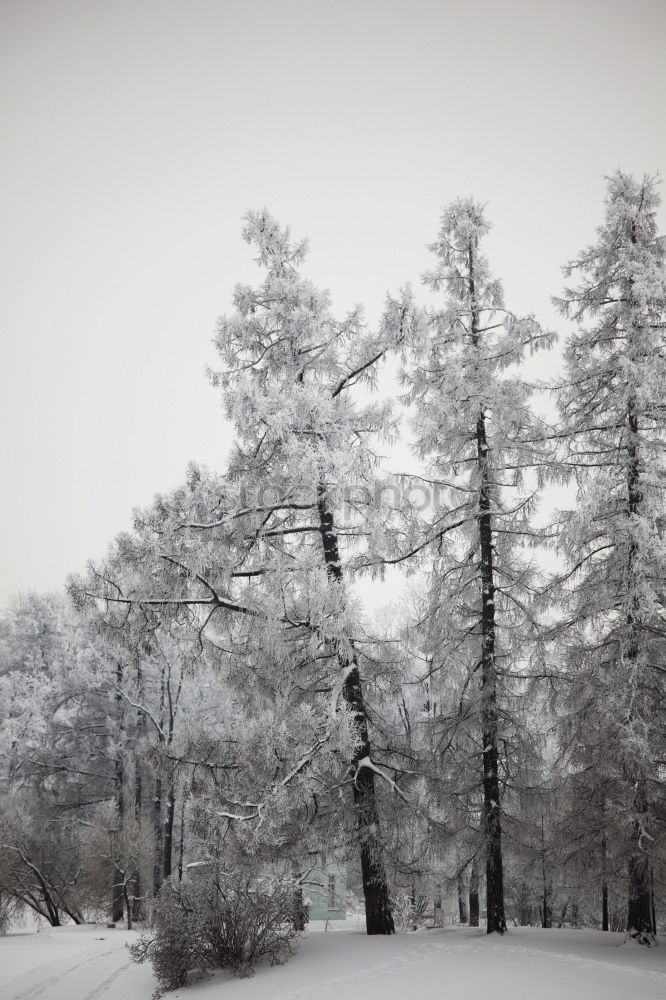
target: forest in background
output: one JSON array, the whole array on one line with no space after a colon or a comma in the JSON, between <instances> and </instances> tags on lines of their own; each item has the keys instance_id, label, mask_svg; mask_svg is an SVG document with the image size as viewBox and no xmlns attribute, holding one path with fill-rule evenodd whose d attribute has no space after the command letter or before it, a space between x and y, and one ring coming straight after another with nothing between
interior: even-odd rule
<instances>
[{"instance_id":1,"label":"forest in background","mask_svg":"<svg viewBox=\"0 0 666 1000\"><path fill-rule=\"evenodd\" d=\"M665 569L666 284L664 239L656 232L657 183L616 173L608 182L605 216L594 241L565 267L563 375L532 383L526 361L556 340L534 317L513 315L482 248L490 222L474 199L454 200L443 212L426 283L435 304L425 307L409 285L388 300L378 329L367 329L361 309L335 319L328 297L300 273L307 249L265 211L247 214L244 234L262 273L258 285L236 287L232 312L219 320L215 341L221 369L210 373L236 435L227 469L189 468L183 486L135 514L134 529L115 538L105 559L68 583L68 594L17 597L0 619L0 922L25 905L54 924L100 916L139 921L165 880L181 882L187 863L209 860L236 872L282 871L300 886L324 860L345 862L358 884L369 934L391 934L405 909L413 920L445 890L458 892L461 922L479 923L481 889L488 931L502 933L509 923L625 929L644 944L653 943L666 894ZM358 593L391 568L414 576L408 600L382 628L363 617ZM422 470L417 475L389 472L382 455L403 439ZM399 402L376 392L385 363L401 365L403 388ZM568 484L576 504L544 519L538 506L560 484Z\"/></svg>"}]
</instances>

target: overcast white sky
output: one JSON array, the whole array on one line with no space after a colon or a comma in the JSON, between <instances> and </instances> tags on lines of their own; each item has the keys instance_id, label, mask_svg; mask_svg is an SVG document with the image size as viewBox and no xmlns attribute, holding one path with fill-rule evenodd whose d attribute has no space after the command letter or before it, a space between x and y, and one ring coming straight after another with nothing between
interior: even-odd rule
<instances>
[{"instance_id":1,"label":"overcast white sky","mask_svg":"<svg viewBox=\"0 0 666 1000\"><path fill-rule=\"evenodd\" d=\"M560 266L593 238L602 217L603 177L616 169L652 174L666 170L666 3L662 0L411 0L299 0L0 0L0 326L3 348L0 426L3 486L0 496L0 602L16 590L56 588L130 524L132 508L179 484L188 458L220 467L229 443L218 396L203 377L216 317L229 308L233 284L256 273L240 234L242 213L264 205L311 243L309 274L330 291L340 311L362 300L372 321L379 314L385 292L419 276L429 262L425 244L434 238L441 206L468 193L487 203L494 230L486 246L496 274L504 279L508 305L564 329L548 302L561 288Z\"/></svg>"}]
</instances>

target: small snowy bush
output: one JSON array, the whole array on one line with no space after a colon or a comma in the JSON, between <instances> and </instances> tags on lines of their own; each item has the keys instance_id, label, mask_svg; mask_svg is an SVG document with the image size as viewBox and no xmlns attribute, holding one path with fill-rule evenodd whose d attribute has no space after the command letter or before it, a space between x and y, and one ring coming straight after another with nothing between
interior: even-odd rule
<instances>
[{"instance_id":1,"label":"small snowy bush","mask_svg":"<svg viewBox=\"0 0 666 1000\"><path fill-rule=\"evenodd\" d=\"M169 879L164 882L152 913L152 936L144 936L130 948L131 958L140 963L150 961L158 981L156 997L186 984L188 973L218 968L229 969L235 976L249 976L260 959L269 955L272 964L281 964L293 953L291 943L299 935L293 924L295 886L288 879L274 878L258 879L247 874L226 874L214 865L199 868L181 882Z\"/></svg>"}]
</instances>

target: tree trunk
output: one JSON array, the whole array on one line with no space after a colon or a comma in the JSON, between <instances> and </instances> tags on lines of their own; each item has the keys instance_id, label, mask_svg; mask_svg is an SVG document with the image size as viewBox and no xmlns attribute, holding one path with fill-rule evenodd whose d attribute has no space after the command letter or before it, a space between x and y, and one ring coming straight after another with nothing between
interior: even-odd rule
<instances>
[{"instance_id":1,"label":"tree trunk","mask_svg":"<svg viewBox=\"0 0 666 1000\"><path fill-rule=\"evenodd\" d=\"M162 817L162 779L158 775L155 780L155 788L153 804L153 822L155 838L155 850L153 870L153 889L155 896L159 891L162 880L163 863L162 852L163 854Z\"/></svg>"},{"instance_id":2,"label":"tree trunk","mask_svg":"<svg viewBox=\"0 0 666 1000\"><path fill-rule=\"evenodd\" d=\"M343 693L356 718L360 746L351 762L355 779L353 785L353 798L359 835L362 878L366 915L367 934L391 934L395 931L383 858L383 850L379 833L379 819L376 801L374 774L368 767L357 768L358 763L371 754L367 730L367 721L363 713L361 725L354 705L363 704L359 669L355 665L345 681Z\"/></svg>"},{"instance_id":3,"label":"tree trunk","mask_svg":"<svg viewBox=\"0 0 666 1000\"><path fill-rule=\"evenodd\" d=\"M365 903L367 934L394 934L394 927L380 835L374 772L362 762L371 760L371 748L369 739L367 714L364 702L361 678L355 651L350 643L348 652L337 649L338 662L345 675L342 691L342 696L354 720L358 743L350 764L349 772L353 779L353 799L359 840L362 880ZM325 488L321 483L318 489L318 509L323 551L329 579L339 586L343 584L338 541L332 514L328 506Z\"/></svg>"},{"instance_id":4,"label":"tree trunk","mask_svg":"<svg viewBox=\"0 0 666 1000\"><path fill-rule=\"evenodd\" d=\"M460 924L466 924L468 919L465 895L465 888L463 878L460 873L457 878L457 888L459 912L459 918Z\"/></svg>"},{"instance_id":5,"label":"tree trunk","mask_svg":"<svg viewBox=\"0 0 666 1000\"><path fill-rule=\"evenodd\" d=\"M493 557L493 533L491 515L491 484L485 416L482 408L478 415L476 428L477 462L479 477L479 508L478 525L481 567L481 691L483 782L483 825L486 849L486 885L487 933L504 933L506 926L504 907L502 846L498 762L498 714L496 697L495 628L495 591ZM472 314L471 331L473 347L479 349L479 322L474 275L475 269L473 249L470 245L469 256L469 290Z\"/></svg>"},{"instance_id":6,"label":"tree trunk","mask_svg":"<svg viewBox=\"0 0 666 1000\"><path fill-rule=\"evenodd\" d=\"M123 762L125 749L124 732L124 704L121 690L123 679L123 667L122 662L118 660L116 670L116 684L117 688L115 698L118 717L119 743L115 764L116 799L119 821L122 826L125 806L125 776ZM124 898L121 880L123 874L115 867L112 873L112 920L115 923L123 920L123 904Z\"/></svg>"},{"instance_id":7,"label":"tree trunk","mask_svg":"<svg viewBox=\"0 0 666 1000\"><path fill-rule=\"evenodd\" d=\"M47 918L52 926L61 926L61 922L59 908L51 893L46 881L36 866L30 863L30 867L37 879L46 911Z\"/></svg>"},{"instance_id":8,"label":"tree trunk","mask_svg":"<svg viewBox=\"0 0 666 1000\"><path fill-rule=\"evenodd\" d=\"M608 896L607 873L607 845L605 833L602 838L602 927L602 931L609 932L609 915Z\"/></svg>"},{"instance_id":9,"label":"tree trunk","mask_svg":"<svg viewBox=\"0 0 666 1000\"><path fill-rule=\"evenodd\" d=\"M134 810L137 821L141 821L143 793L143 770L140 758L140 747L145 731L145 712L139 707L136 718L136 732L134 762L135 779L134 798ZM142 886L141 873L137 871L133 884L133 919L137 921L142 919ZM139 704L143 704L143 676L140 650L137 646L136 655L137 699Z\"/></svg>"},{"instance_id":10,"label":"tree trunk","mask_svg":"<svg viewBox=\"0 0 666 1000\"><path fill-rule=\"evenodd\" d=\"M608 885L604 882L602 886L602 931L609 931L609 917L608 894Z\"/></svg>"},{"instance_id":11,"label":"tree trunk","mask_svg":"<svg viewBox=\"0 0 666 1000\"><path fill-rule=\"evenodd\" d=\"M135 788L134 789L134 808L136 819L140 821L141 815L143 793L142 782L143 776L140 758L139 747L145 732L145 715L142 709L138 708L136 718L136 734L134 756ZM137 687L137 697L140 703L143 696L143 689L141 663L138 651L136 657Z\"/></svg>"},{"instance_id":12,"label":"tree trunk","mask_svg":"<svg viewBox=\"0 0 666 1000\"><path fill-rule=\"evenodd\" d=\"M114 877L115 881L113 887L112 920L112 922L117 923L122 921L124 913L123 901L124 899L122 889L117 880L120 876L118 869L114 869Z\"/></svg>"},{"instance_id":13,"label":"tree trunk","mask_svg":"<svg viewBox=\"0 0 666 1000\"><path fill-rule=\"evenodd\" d=\"M481 476L479 527L482 593L481 622L482 640L481 675L483 766L483 823L486 851L487 933L503 933L506 929L503 892L503 870L499 775L498 770L498 717L496 694L494 581L492 528L490 510L490 487L487 460L487 448L484 416L480 415L477 424L478 459Z\"/></svg>"},{"instance_id":14,"label":"tree trunk","mask_svg":"<svg viewBox=\"0 0 666 1000\"><path fill-rule=\"evenodd\" d=\"M180 824L179 837L178 864L178 878L179 882L182 881L183 873L184 848L185 828L185 795L183 794L181 802Z\"/></svg>"},{"instance_id":15,"label":"tree trunk","mask_svg":"<svg viewBox=\"0 0 666 1000\"><path fill-rule=\"evenodd\" d=\"M137 872L133 884L132 907L132 917L134 921L139 921L143 919L142 908L142 900L141 896L142 890L142 880L139 872Z\"/></svg>"},{"instance_id":16,"label":"tree trunk","mask_svg":"<svg viewBox=\"0 0 666 1000\"><path fill-rule=\"evenodd\" d=\"M163 866L164 878L170 877L172 872L173 836L175 808L176 801L175 796L175 787L172 781L169 787L166 810L166 814L164 826L163 849Z\"/></svg>"},{"instance_id":17,"label":"tree trunk","mask_svg":"<svg viewBox=\"0 0 666 1000\"><path fill-rule=\"evenodd\" d=\"M63 904L63 908L64 912L68 915L75 925L82 925L86 923L86 919L79 909L71 908Z\"/></svg>"},{"instance_id":18,"label":"tree trunk","mask_svg":"<svg viewBox=\"0 0 666 1000\"><path fill-rule=\"evenodd\" d=\"M469 927L479 927L480 908L479 901L479 879L478 870L476 864L476 860L473 860L470 877L469 896Z\"/></svg>"},{"instance_id":19,"label":"tree trunk","mask_svg":"<svg viewBox=\"0 0 666 1000\"><path fill-rule=\"evenodd\" d=\"M305 930L307 923L307 908L305 904L303 891L301 887L294 889L293 911L291 923L295 931L302 932Z\"/></svg>"},{"instance_id":20,"label":"tree trunk","mask_svg":"<svg viewBox=\"0 0 666 1000\"><path fill-rule=\"evenodd\" d=\"M552 928L552 908L551 903L552 887L547 878L545 833L544 818L542 813L541 822L542 844L542 928Z\"/></svg>"},{"instance_id":21,"label":"tree trunk","mask_svg":"<svg viewBox=\"0 0 666 1000\"><path fill-rule=\"evenodd\" d=\"M127 929L132 930L132 907L128 892L128 883L124 879L122 887L122 891L124 900L127 919Z\"/></svg>"},{"instance_id":22,"label":"tree trunk","mask_svg":"<svg viewBox=\"0 0 666 1000\"><path fill-rule=\"evenodd\" d=\"M629 860L629 893L627 930L628 934L643 943L651 942L653 934L652 904L649 874L649 863L646 855L636 854Z\"/></svg>"},{"instance_id":23,"label":"tree trunk","mask_svg":"<svg viewBox=\"0 0 666 1000\"><path fill-rule=\"evenodd\" d=\"M639 782L634 801L634 810L636 818L633 825L632 842L632 852L628 862L629 890L627 921L627 933L641 943L652 944L654 939L650 872L651 866L648 852L642 848L643 816L647 817L647 809L644 783Z\"/></svg>"},{"instance_id":24,"label":"tree trunk","mask_svg":"<svg viewBox=\"0 0 666 1000\"><path fill-rule=\"evenodd\" d=\"M436 889L433 901L433 918L434 926L443 926L442 900L441 891L441 886L437 886Z\"/></svg>"},{"instance_id":25,"label":"tree trunk","mask_svg":"<svg viewBox=\"0 0 666 1000\"><path fill-rule=\"evenodd\" d=\"M303 932L308 922L308 909L305 903L303 889L301 884L296 881L293 894L293 905L291 918L291 922L294 929L299 932ZM295 880L298 880L301 874L295 861L292 861L292 874Z\"/></svg>"},{"instance_id":26,"label":"tree trunk","mask_svg":"<svg viewBox=\"0 0 666 1000\"><path fill-rule=\"evenodd\" d=\"M654 941L650 884L650 872L651 862L649 848L651 839L644 836L649 826L649 811L647 798L646 779L640 774L637 779L631 774L630 778L635 788L633 807L634 817L631 839L631 851L628 864L629 892L627 912L627 933L642 943L650 944ZM639 660L640 653L641 609L639 596L636 563L638 556L638 542L632 537L629 547L628 556L628 582L631 598L627 619L628 639L624 658L630 672L640 669ZM640 514L643 502L640 484L639 430L636 401L633 395L628 399L627 416L629 433L627 449L628 459L627 477L629 518L634 519Z\"/></svg>"}]
</instances>

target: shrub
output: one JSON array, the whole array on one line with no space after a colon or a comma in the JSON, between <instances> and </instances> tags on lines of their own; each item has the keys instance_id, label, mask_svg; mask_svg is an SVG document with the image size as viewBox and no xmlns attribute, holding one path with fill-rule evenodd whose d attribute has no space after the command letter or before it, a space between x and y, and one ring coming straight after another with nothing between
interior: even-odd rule
<instances>
[{"instance_id":1,"label":"shrub","mask_svg":"<svg viewBox=\"0 0 666 1000\"><path fill-rule=\"evenodd\" d=\"M25 915L20 901L0 887L0 935L5 935L13 923L25 922Z\"/></svg>"},{"instance_id":2,"label":"shrub","mask_svg":"<svg viewBox=\"0 0 666 1000\"><path fill-rule=\"evenodd\" d=\"M295 889L293 881L277 877L256 878L248 874L228 874L212 864L198 867L181 882L169 879L164 882L153 910L152 936L144 936L130 948L131 958L140 963L150 961L158 981L157 996L186 984L188 972L219 968L228 969L236 976L251 976L259 959L269 955L272 964L281 964L292 954L291 944L298 935L293 921Z\"/></svg>"}]
</instances>

